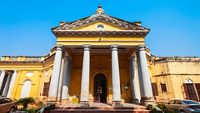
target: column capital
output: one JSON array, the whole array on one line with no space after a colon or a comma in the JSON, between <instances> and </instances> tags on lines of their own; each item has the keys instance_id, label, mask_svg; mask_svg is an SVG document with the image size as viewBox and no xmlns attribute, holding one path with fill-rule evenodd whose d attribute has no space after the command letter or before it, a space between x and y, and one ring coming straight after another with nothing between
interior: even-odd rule
<instances>
[{"instance_id":1,"label":"column capital","mask_svg":"<svg viewBox=\"0 0 200 113\"><path fill-rule=\"evenodd\" d=\"M56 45L56 51L62 51L63 47L63 45Z\"/></svg>"},{"instance_id":2,"label":"column capital","mask_svg":"<svg viewBox=\"0 0 200 113\"><path fill-rule=\"evenodd\" d=\"M89 45L82 45L82 46L84 50L85 51L89 51L91 47L91 45L87 44Z\"/></svg>"},{"instance_id":3,"label":"column capital","mask_svg":"<svg viewBox=\"0 0 200 113\"><path fill-rule=\"evenodd\" d=\"M7 70L0 70L1 72L5 72Z\"/></svg>"},{"instance_id":4,"label":"column capital","mask_svg":"<svg viewBox=\"0 0 200 113\"><path fill-rule=\"evenodd\" d=\"M17 70L13 70L15 74L17 71Z\"/></svg>"},{"instance_id":5,"label":"column capital","mask_svg":"<svg viewBox=\"0 0 200 113\"><path fill-rule=\"evenodd\" d=\"M8 73L6 74L12 75L13 72L14 74L14 70L10 70L5 72Z\"/></svg>"},{"instance_id":6,"label":"column capital","mask_svg":"<svg viewBox=\"0 0 200 113\"><path fill-rule=\"evenodd\" d=\"M119 46L120 45L111 45L111 50L113 51L117 51Z\"/></svg>"},{"instance_id":7,"label":"column capital","mask_svg":"<svg viewBox=\"0 0 200 113\"><path fill-rule=\"evenodd\" d=\"M131 59L135 59L136 58L136 54L138 53L134 52L130 55L129 59L130 58Z\"/></svg>"},{"instance_id":8,"label":"column capital","mask_svg":"<svg viewBox=\"0 0 200 113\"><path fill-rule=\"evenodd\" d=\"M63 58L71 59L71 57L68 52L63 52L64 56L63 54Z\"/></svg>"},{"instance_id":9,"label":"column capital","mask_svg":"<svg viewBox=\"0 0 200 113\"><path fill-rule=\"evenodd\" d=\"M144 45L139 45L138 47L138 51L145 51L146 46Z\"/></svg>"},{"instance_id":10,"label":"column capital","mask_svg":"<svg viewBox=\"0 0 200 113\"><path fill-rule=\"evenodd\" d=\"M131 55L130 57L130 61L135 61L136 56L135 55Z\"/></svg>"}]
</instances>

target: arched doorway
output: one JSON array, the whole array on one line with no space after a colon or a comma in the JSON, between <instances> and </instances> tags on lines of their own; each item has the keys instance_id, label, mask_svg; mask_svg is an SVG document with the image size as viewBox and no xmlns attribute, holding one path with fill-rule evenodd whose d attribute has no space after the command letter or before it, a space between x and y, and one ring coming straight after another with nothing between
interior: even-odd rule
<instances>
[{"instance_id":1,"label":"arched doorway","mask_svg":"<svg viewBox=\"0 0 200 113\"><path fill-rule=\"evenodd\" d=\"M31 87L31 81L30 80L26 80L23 85L21 92L20 98L30 97L29 96L29 95Z\"/></svg>"},{"instance_id":2,"label":"arched doorway","mask_svg":"<svg viewBox=\"0 0 200 113\"><path fill-rule=\"evenodd\" d=\"M98 102L107 103L107 83L106 76L103 74L100 73L96 75L94 79L94 102Z\"/></svg>"}]
</instances>

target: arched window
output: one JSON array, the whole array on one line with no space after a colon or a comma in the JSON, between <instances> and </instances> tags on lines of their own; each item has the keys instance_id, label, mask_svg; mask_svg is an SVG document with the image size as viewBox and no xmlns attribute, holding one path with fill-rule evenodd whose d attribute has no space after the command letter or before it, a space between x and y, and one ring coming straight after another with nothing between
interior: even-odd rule
<instances>
[{"instance_id":1,"label":"arched window","mask_svg":"<svg viewBox=\"0 0 200 113\"><path fill-rule=\"evenodd\" d=\"M188 84L192 84L194 82L190 79L186 79L184 83Z\"/></svg>"},{"instance_id":2,"label":"arched window","mask_svg":"<svg viewBox=\"0 0 200 113\"><path fill-rule=\"evenodd\" d=\"M194 100L198 101L199 100L197 95L198 95L196 91L195 92L196 87L194 82L193 84L193 81L190 79L186 79L183 84L183 86L185 94L185 98L188 99Z\"/></svg>"},{"instance_id":3,"label":"arched window","mask_svg":"<svg viewBox=\"0 0 200 113\"><path fill-rule=\"evenodd\" d=\"M29 95L31 87L31 81L30 80L26 80L23 85L22 88L20 98L22 98L29 97Z\"/></svg>"}]
</instances>

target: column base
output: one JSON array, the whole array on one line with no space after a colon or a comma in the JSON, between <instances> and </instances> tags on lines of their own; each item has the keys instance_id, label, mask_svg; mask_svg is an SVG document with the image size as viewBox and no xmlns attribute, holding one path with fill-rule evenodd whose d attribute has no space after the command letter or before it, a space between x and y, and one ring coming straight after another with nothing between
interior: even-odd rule
<instances>
[{"instance_id":1,"label":"column base","mask_svg":"<svg viewBox=\"0 0 200 113\"><path fill-rule=\"evenodd\" d=\"M150 104L154 104L155 103L155 99L152 97L141 97L141 104L146 106Z\"/></svg>"},{"instance_id":2,"label":"column base","mask_svg":"<svg viewBox=\"0 0 200 113\"><path fill-rule=\"evenodd\" d=\"M68 99L62 99L61 102L62 103L67 104L65 103L70 103L72 102Z\"/></svg>"},{"instance_id":3,"label":"column base","mask_svg":"<svg viewBox=\"0 0 200 113\"><path fill-rule=\"evenodd\" d=\"M135 104L139 104L139 102L140 104L139 99L132 99L132 103Z\"/></svg>"},{"instance_id":4,"label":"column base","mask_svg":"<svg viewBox=\"0 0 200 113\"><path fill-rule=\"evenodd\" d=\"M48 97L47 100L48 103L57 103L57 98L55 97Z\"/></svg>"},{"instance_id":5,"label":"column base","mask_svg":"<svg viewBox=\"0 0 200 113\"><path fill-rule=\"evenodd\" d=\"M83 101L79 103L80 107L87 108L85 107L89 107L89 102L87 101Z\"/></svg>"},{"instance_id":6,"label":"column base","mask_svg":"<svg viewBox=\"0 0 200 113\"><path fill-rule=\"evenodd\" d=\"M123 107L123 105L121 101L113 101L112 104L113 107Z\"/></svg>"}]
</instances>

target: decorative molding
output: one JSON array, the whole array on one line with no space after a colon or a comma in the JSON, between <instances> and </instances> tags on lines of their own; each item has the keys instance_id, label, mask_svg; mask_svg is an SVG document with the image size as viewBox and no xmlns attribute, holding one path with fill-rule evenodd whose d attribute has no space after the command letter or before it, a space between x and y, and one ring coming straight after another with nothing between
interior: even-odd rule
<instances>
[{"instance_id":1,"label":"decorative molding","mask_svg":"<svg viewBox=\"0 0 200 113\"><path fill-rule=\"evenodd\" d=\"M60 37L65 36L99 36L97 35L106 36L130 36L135 37L139 36L143 37L147 35L149 31L145 30L129 30L113 31L87 31L71 30L53 30L53 32L55 35Z\"/></svg>"},{"instance_id":2,"label":"decorative molding","mask_svg":"<svg viewBox=\"0 0 200 113\"><path fill-rule=\"evenodd\" d=\"M141 26L137 24L133 23L135 22L130 22L114 17L104 14L98 15L100 14L96 14L89 16L72 22L66 22L61 25L63 26L59 26L54 28L52 28L53 33L56 30L71 30L79 28L96 22L103 22L111 24L115 26L116 26L129 30L148 30L149 32L149 29Z\"/></svg>"},{"instance_id":3,"label":"decorative molding","mask_svg":"<svg viewBox=\"0 0 200 113\"><path fill-rule=\"evenodd\" d=\"M42 64L42 61L0 61L0 64Z\"/></svg>"},{"instance_id":4,"label":"decorative molding","mask_svg":"<svg viewBox=\"0 0 200 113\"><path fill-rule=\"evenodd\" d=\"M199 76L200 74L196 73L187 73L189 74L181 73L162 73L164 74L159 74L153 75L154 77L167 76L177 76L177 75L181 76L185 75L188 76L192 76L190 75L195 76Z\"/></svg>"},{"instance_id":5,"label":"decorative molding","mask_svg":"<svg viewBox=\"0 0 200 113\"><path fill-rule=\"evenodd\" d=\"M200 57L185 57L176 56L172 57L155 57L155 62L160 62L164 61L162 62L167 61L171 61L184 62L182 61L187 62L200 62Z\"/></svg>"},{"instance_id":6,"label":"decorative molding","mask_svg":"<svg viewBox=\"0 0 200 113\"><path fill-rule=\"evenodd\" d=\"M90 51L91 46L92 45L87 44L83 45L83 47L84 51Z\"/></svg>"},{"instance_id":7,"label":"decorative molding","mask_svg":"<svg viewBox=\"0 0 200 113\"><path fill-rule=\"evenodd\" d=\"M113 51L117 51L119 47L119 45L111 45L111 50Z\"/></svg>"}]
</instances>

